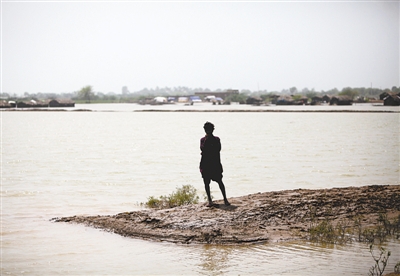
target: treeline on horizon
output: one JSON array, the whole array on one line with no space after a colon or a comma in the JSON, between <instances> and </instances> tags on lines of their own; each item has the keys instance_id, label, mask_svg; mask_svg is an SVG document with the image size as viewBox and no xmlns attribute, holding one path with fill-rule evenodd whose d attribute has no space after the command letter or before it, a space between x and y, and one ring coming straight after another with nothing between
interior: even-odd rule
<instances>
[{"instance_id":1,"label":"treeline on horizon","mask_svg":"<svg viewBox=\"0 0 400 276\"><path fill-rule=\"evenodd\" d=\"M192 88L181 86L171 88L169 87L149 89L145 88L135 92L131 92L124 86L120 94L113 92L104 93L94 91L93 87L88 85L77 91L60 93L43 92L31 93L25 92L23 96L11 95L5 92L1 93L1 100L35 100L37 101L49 99L59 99L70 100L78 102L85 102L98 103L135 103L147 98L162 96L188 96L193 95L197 92L221 92L233 89L221 89L211 90L207 88ZM333 95L345 95L354 99L358 98L375 99L379 99L379 95L385 92L400 93L400 87L393 86L391 89L387 89L359 87L354 88L350 87L346 87L341 90L335 88L325 91L317 91L313 89L304 88L300 90L295 87L278 91L273 91L261 90L253 91L245 89L240 90L235 97L239 102L241 98L255 97L259 97L265 100L275 95L291 95L304 96L310 99L316 96Z\"/></svg>"}]
</instances>

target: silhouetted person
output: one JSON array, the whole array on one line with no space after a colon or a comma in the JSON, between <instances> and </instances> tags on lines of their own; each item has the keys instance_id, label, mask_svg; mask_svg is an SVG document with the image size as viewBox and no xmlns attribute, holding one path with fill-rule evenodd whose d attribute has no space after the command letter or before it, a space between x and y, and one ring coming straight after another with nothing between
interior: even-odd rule
<instances>
[{"instance_id":1,"label":"silhouetted person","mask_svg":"<svg viewBox=\"0 0 400 276\"><path fill-rule=\"evenodd\" d=\"M205 137L201 138L200 143L201 154L200 169L204 183L206 192L207 194L208 202L207 206L210 207L213 205L210 192L210 184L211 180L216 181L218 184L223 196L225 205L230 205L226 197L225 187L222 181L222 174L223 170L222 165L220 159L221 143L219 138L213 135L214 125L207 121L204 125L204 129L206 133Z\"/></svg>"}]
</instances>

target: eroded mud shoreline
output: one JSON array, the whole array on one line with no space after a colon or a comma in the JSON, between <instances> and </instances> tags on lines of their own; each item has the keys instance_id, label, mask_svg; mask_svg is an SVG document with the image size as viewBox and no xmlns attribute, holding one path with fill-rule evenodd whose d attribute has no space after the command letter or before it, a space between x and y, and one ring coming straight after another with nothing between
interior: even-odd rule
<instances>
[{"instance_id":1,"label":"eroded mud shoreline","mask_svg":"<svg viewBox=\"0 0 400 276\"><path fill-rule=\"evenodd\" d=\"M224 244L253 243L269 241L274 242L284 240L300 239L309 227L312 219L321 220L328 218L334 223L345 220L351 220L356 216L362 216L362 227L374 226L377 221L378 214L385 211L390 219L400 214L400 185L390 185L380 186L371 186L310 190L301 189L272 192L258 193L240 197L230 198L231 206L226 206L221 202L217 201L215 207L205 207L204 203L161 210L144 210L122 213L110 216L76 216L51 219L58 222L78 223L116 233L128 237L180 243L203 243Z\"/></svg>"}]
</instances>

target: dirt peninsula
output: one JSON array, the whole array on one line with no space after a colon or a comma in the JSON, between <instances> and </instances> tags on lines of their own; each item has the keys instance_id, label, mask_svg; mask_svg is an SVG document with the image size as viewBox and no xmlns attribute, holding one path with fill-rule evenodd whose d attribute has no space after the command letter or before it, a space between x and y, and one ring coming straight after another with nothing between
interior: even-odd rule
<instances>
[{"instance_id":1,"label":"dirt peninsula","mask_svg":"<svg viewBox=\"0 0 400 276\"><path fill-rule=\"evenodd\" d=\"M368 186L311 190L307 189L301 189L259 193L239 197L229 198L232 206L226 206L221 202L217 201L214 207L206 207L204 203L159 210L148 209L121 213L109 216L77 216L58 218L53 218L52 221L59 222L78 223L112 232L128 237L170 242L177 243L197 243L228 244L270 242L299 239L308 231L311 221L328 219L334 224L340 221L352 221L356 216L361 217L362 227L370 227L376 224L379 213L385 212L388 218L398 217L400 213L400 185L375 185Z\"/></svg>"}]
</instances>

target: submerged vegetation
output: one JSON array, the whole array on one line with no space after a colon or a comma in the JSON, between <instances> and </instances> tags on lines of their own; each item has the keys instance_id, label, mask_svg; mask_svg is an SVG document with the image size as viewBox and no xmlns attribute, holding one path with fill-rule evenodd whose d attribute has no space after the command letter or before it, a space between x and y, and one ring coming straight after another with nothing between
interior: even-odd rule
<instances>
[{"instance_id":1,"label":"submerged vegetation","mask_svg":"<svg viewBox=\"0 0 400 276\"><path fill-rule=\"evenodd\" d=\"M370 269L368 275L371 276L381 276L383 273L387 265L391 252L382 247L380 247L380 251L379 256L375 256L373 248L373 246L371 243L370 248L370 253L375 262L374 264Z\"/></svg>"},{"instance_id":2,"label":"submerged vegetation","mask_svg":"<svg viewBox=\"0 0 400 276\"><path fill-rule=\"evenodd\" d=\"M314 218L311 221L307 236L308 240L315 242L341 244L348 243L354 241L371 243L372 244L376 242L383 243L388 237L392 237L398 239L400 238L400 215L392 220L389 220L386 213L380 213L377 222L377 226L373 227L361 227L361 221L365 218L362 216L355 216L352 221L346 220L342 220L335 224L328 219L325 219L320 222L316 222Z\"/></svg>"},{"instance_id":3,"label":"submerged vegetation","mask_svg":"<svg viewBox=\"0 0 400 276\"><path fill-rule=\"evenodd\" d=\"M378 255L374 251L374 244L381 244L389 238L400 239L400 215L392 220L389 220L386 213L380 213L378 217L376 226L372 227L362 227L361 222L364 219L363 216L355 216L352 221L344 220L340 221L335 224L327 218L322 221L317 223L314 218L312 218L307 237L309 241L322 243L345 244L353 241L362 242L370 243L369 251L374 261L374 265L369 270L368 276L381 276L386 268L391 252L380 246ZM400 260L394 268L394 273L400 273Z\"/></svg>"},{"instance_id":4,"label":"submerged vegetation","mask_svg":"<svg viewBox=\"0 0 400 276\"><path fill-rule=\"evenodd\" d=\"M199 198L197 194L197 190L193 186L189 185L183 185L181 188L177 188L176 191L166 196L161 196L158 198L151 196L147 199L149 200L144 204L146 207L160 209L171 208L183 205L194 204L199 203Z\"/></svg>"}]
</instances>

